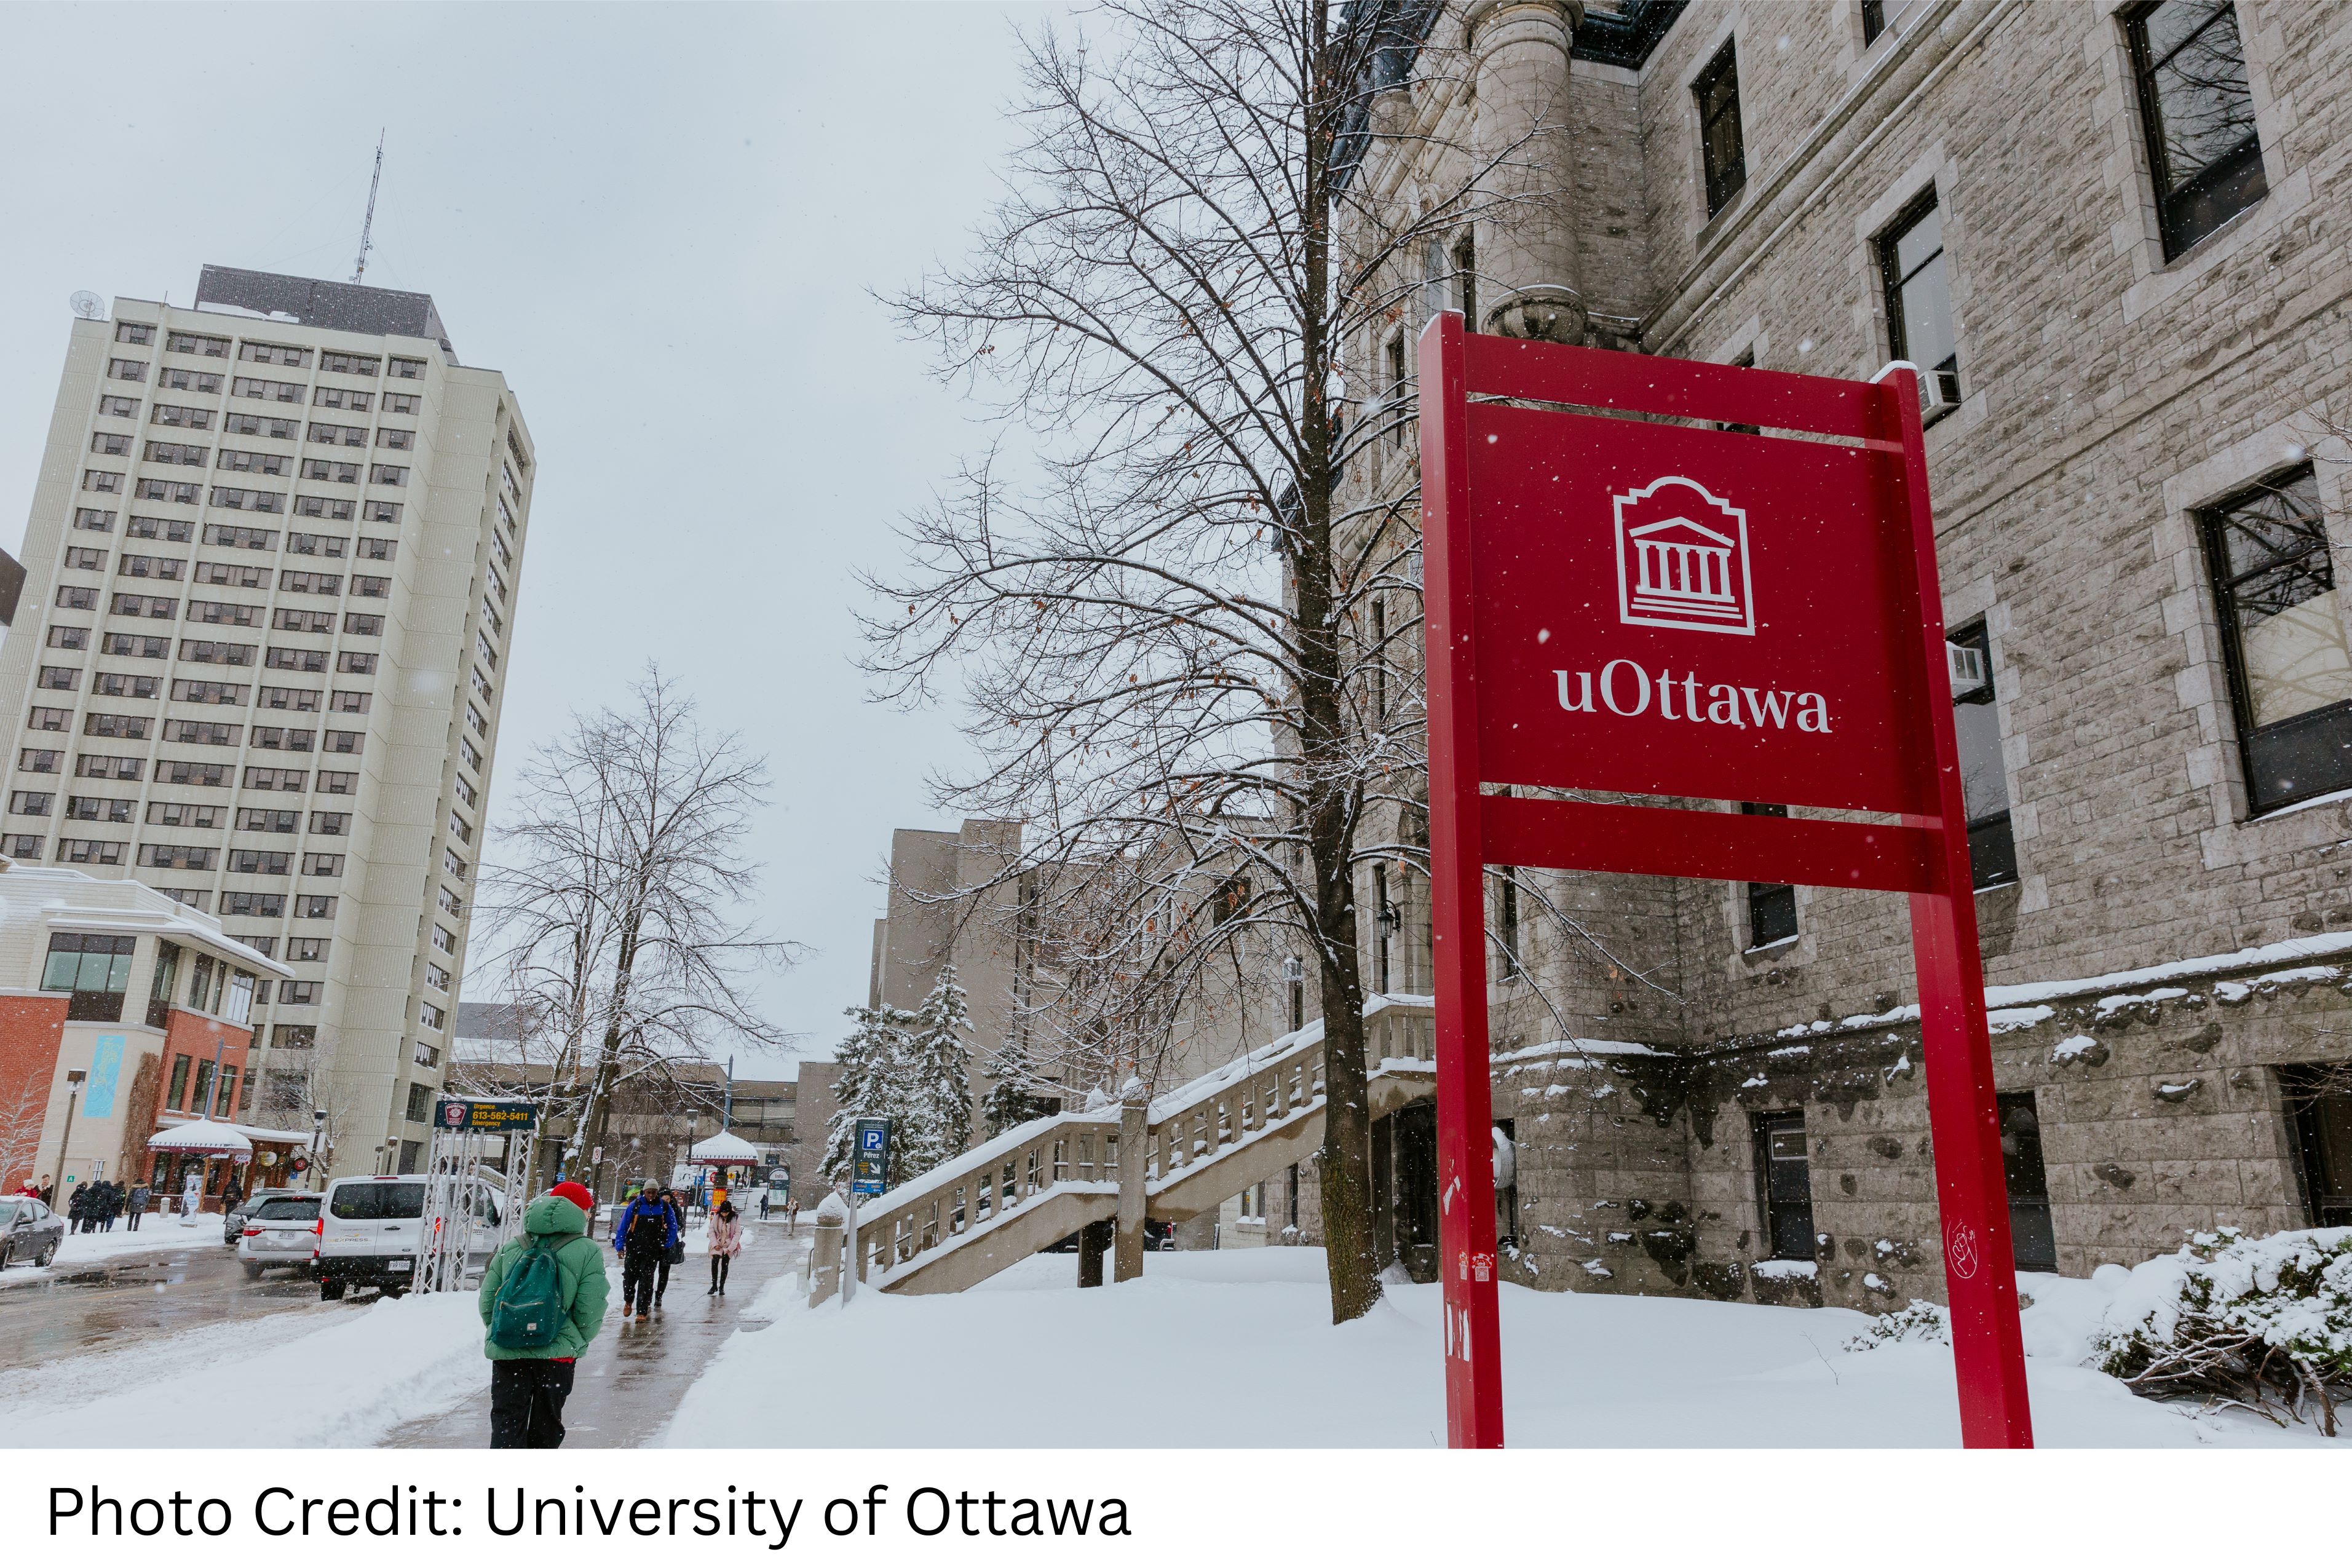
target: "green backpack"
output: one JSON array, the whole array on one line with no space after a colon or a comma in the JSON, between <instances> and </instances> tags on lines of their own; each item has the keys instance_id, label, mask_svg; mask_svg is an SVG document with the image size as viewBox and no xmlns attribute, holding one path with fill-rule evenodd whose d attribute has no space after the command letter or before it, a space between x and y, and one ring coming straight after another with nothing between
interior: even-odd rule
<instances>
[{"instance_id":1,"label":"green backpack","mask_svg":"<svg viewBox=\"0 0 2352 1568\"><path fill-rule=\"evenodd\" d=\"M553 1344L568 1319L562 1298L562 1276L554 1251L534 1238L509 1265L494 1300L489 1332L490 1341L501 1349L518 1351L542 1349Z\"/></svg>"}]
</instances>

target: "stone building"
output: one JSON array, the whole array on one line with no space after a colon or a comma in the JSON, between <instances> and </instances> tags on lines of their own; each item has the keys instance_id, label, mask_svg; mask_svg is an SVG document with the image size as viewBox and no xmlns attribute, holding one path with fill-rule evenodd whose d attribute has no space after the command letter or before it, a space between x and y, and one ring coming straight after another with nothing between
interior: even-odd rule
<instances>
[{"instance_id":1,"label":"stone building","mask_svg":"<svg viewBox=\"0 0 2352 1568\"><path fill-rule=\"evenodd\" d=\"M2188 1229L2352 1221L2352 653L2332 557L2352 541L2352 456L2326 425L2351 413L2352 10L2291 0L2031 5L2020 0L1460 1L1389 9L1399 37L1353 179L1412 211L1482 147L1519 146L1509 223L1476 218L1429 256L1397 318L1351 347L1367 406L1411 394L1412 340L1432 308L1467 309L1472 330L1818 374L1867 378L1892 359L1919 363L2002 1118L2020 1266L2075 1275L2171 1250ZM1515 1277L1538 1286L1883 1306L1942 1291L1906 910L1894 895L1495 869L1489 871L1495 1108L1516 1149L1507 1231ZM1398 991L1427 973L1425 881L1402 866L1360 897L1397 902ZM1359 486L1410 480L1411 442L1351 467ZM1772 801L1670 804L1777 812Z\"/></svg>"},{"instance_id":2,"label":"stone building","mask_svg":"<svg viewBox=\"0 0 2352 1568\"><path fill-rule=\"evenodd\" d=\"M536 462L519 404L501 372L461 364L428 295L205 266L189 307L119 298L109 318L74 320L24 542L26 602L0 650L0 691L12 704L0 850L13 860L143 880L290 970L258 985L251 1016L263 1112L301 1119L326 1110L341 1123L334 1173L415 1165L442 1077L467 942Z\"/></svg>"}]
</instances>

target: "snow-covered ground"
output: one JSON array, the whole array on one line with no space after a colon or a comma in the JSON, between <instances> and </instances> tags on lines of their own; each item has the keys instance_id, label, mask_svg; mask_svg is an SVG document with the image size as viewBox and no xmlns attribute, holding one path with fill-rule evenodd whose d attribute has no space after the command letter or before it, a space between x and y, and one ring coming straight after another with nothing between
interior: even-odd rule
<instances>
[{"instance_id":1,"label":"snow-covered ground","mask_svg":"<svg viewBox=\"0 0 2352 1568\"><path fill-rule=\"evenodd\" d=\"M1319 1249L1258 1249L1148 1255L1143 1280L1080 1292L1071 1256L1034 1257L966 1294L902 1299L864 1289L849 1308L802 1309L779 1280L755 1306L775 1311L773 1325L736 1334L686 1397L666 1440L684 1447L1443 1446L1444 1426L1438 1289L1397 1280L1368 1319L1333 1329ZM1955 1446L1959 1436L1950 1351L1939 1343L1891 1343L1861 1352L1844 1347L1874 1320L1845 1309L1797 1310L1672 1299L1545 1293L1506 1285L1501 1297L1507 1436L1515 1447ZM2145 1401L2081 1363L2111 1292L2099 1283L2022 1276L2034 1304L2024 1315L2037 1441L2049 1447L2319 1444L2315 1430Z\"/></svg>"},{"instance_id":2,"label":"snow-covered ground","mask_svg":"<svg viewBox=\"0 0 2352 1568\"><path fill-rule=\"evenodd\" d=\"M49 1268L40 1269L20 1263L0 1270L0 1286L12 1286L53 1278L59 1274L144 1253L203 1247L226 1249L221 1215L205 1213L184 1226L177 1216L149 1215L142 1218L140 1230L131 1231L119 1219L112 1232L66 1235Z\"/></svg>"},{"instance_id":3,"label":"snow-covered ground","mask_svg":"<svg viewBox=\"0 0 2352 1568\"><path fill-rule=\"evenodd\" d=\"M10 1442L37 1442L44 1447L357 1447L370 1445L404 1419L439 1410L487 1383L488 1372L475 1294L466 1291L286 1315L201 1329L126 1349L75 1357L9 1374L0 1423ZM317 1318L331 1314L337 1321L320 1327Z\"/></svg>"}]
</instances>

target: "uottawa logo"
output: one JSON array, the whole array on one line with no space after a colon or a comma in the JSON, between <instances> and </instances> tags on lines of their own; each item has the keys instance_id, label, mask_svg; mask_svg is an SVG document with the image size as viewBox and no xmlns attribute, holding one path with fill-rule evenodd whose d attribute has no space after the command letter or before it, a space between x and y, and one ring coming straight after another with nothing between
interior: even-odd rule
<instances>
[{"instance_id":1,"label":"uottawa logo","mask_svg":"<svg viewBox=\"0 0 2352 1568\"><path fill-rule=\"evenodd\" d=\"M1755 634L1746 513L1690 479L1670 475L1612 498L1621 623L1745 635Z\"/></svg>"}]
</instances>

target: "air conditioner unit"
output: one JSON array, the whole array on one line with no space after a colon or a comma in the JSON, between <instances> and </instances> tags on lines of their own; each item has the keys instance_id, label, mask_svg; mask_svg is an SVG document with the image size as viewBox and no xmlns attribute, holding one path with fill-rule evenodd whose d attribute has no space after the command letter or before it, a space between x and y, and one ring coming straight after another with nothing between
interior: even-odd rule
<instances>
[{"instance_id":1,"label":"air conditioner unit","mask_svg":"<svg viewBox=\"0 0 2352 1568\"><path fill-rule=\"evenodd\" d=\"M1981 690L1989 684L1989 670L1985 652L1978 647L1948 642L1946 646L1950 684L1953 697L1957 700Z\"/></svg>"}]
</instances>

